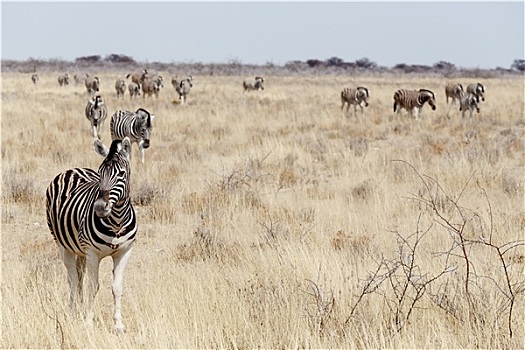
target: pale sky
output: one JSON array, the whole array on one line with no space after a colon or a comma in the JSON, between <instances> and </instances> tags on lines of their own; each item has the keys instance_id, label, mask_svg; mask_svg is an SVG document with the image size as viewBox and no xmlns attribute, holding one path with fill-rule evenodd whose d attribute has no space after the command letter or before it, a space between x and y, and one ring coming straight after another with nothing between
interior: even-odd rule
<instances>
[{"instance_id":1,"label":"pale sky","mask_svg":"<svg viewBox=\"0 0 525 350\"><path fill-rule=\"evenodd\" d=\"M381 66L390 67L400 63L431 65L444 60L463 68L509 68L515 59L524 59L524 23L525 5L523 1L505 2L146 2L10 2L2 1L2 59L61 59L71 61L78 57L92 55L125 54L140 62L180 62L225 63L234 59L246 64L264 64L268 62L281 65L289 61L315 59L324 60L336 56L349 63L365 57Z\"/></svg>"}]
</instances>

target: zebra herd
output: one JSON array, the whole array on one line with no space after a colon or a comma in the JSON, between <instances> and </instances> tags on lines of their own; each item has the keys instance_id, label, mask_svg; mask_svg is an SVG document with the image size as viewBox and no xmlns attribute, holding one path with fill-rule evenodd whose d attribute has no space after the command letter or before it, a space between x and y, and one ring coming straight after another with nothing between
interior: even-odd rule
<instances>
[{"instance_id":1,"label":"zebra herd","mask_svg":"<svg viewBox=\"0 0 525 350\"><path fill-rule=\"evenodd\" d=\"M485 87L480 83L476 83L467 85L465 93L461 84L448 84L445 88L446 101L448 105L450 97L452 100L452 105L456 105L456 99L460 104L460 110L463 118L467 110L470 112L470 118L472 118L473 111L480 112L480 100L485 102ZM416 120L420 118L420 112L426 102L434 110L436 110L436 99L435 94L431 90L425 89L413 90L399 89L394 94L394 104L393 108L394 112L401 113L402 108L412 113ZM347 114L350 105L354 105L354 116L358 105L361 109L361 113L364 117L364 107L368 106L369 96L370 98L369 90L365 87L360 86L356 88L345 87L341 92L341 110ZM346 105L346 113L344 108Z\"/></svg>"}]
</instances>

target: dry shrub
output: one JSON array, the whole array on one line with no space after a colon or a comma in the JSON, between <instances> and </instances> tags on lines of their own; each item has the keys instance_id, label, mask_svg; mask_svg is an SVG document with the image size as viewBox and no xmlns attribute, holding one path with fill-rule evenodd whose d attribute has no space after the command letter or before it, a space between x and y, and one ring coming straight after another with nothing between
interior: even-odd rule
<instances>
[{"instance_id":1,"label":"dry shrub","mask_svg":"<svg viewBox=\"0 0 525 350\"><path fill-rule=\"evenodd\" d=\"M346 234L343 230L339 230L332 239L331 242L332 247L337 251L350 250L362 253L368 251L370 244L371 240L370 236Z\"/></svg>"},{"instance_id":2,"label":"dry shrub","mask_svg":"<svg viewBox=\"0 0 525 350\"><path fill-rule=\"evenodd\" d=\"M291 187L295 185L298 181L298 177L293 169L289 168L285 168L287 169L282 170L280 174L279 175L279 186L280 188Z\"/></svg>"},{"instance_id":3,"label":"dry shrub","mask_svg":"<svg viewBox=\"0 0 525 350\"><path fill-rule=\"evenodd\" d=\"M150 204L156 198L159 193L159 189L154 185L150 183L141 183L138 187L137 191L133 192L133 200L137 205L146 206Z\"/></svg>"},{"instance_id":4,"label":"dry shrub","mask_svg":"<svg viewBox=\"0 0 525 350\"><path fill-rule=\"evenodd\" d=\"M225 263L227 262L238 263L242 256L238 245L234 244L227 244L219 238L217 234L202 226L196 228L193 237L190 243L186 243L179 246L178 245L176 254L177 258L183 261L188 262L205 261L212 260Z\"/></svg>"},{"instance_id":5,"label":"dry shrub","mask_svg":"<svg viewBox=\"0 0 525 350\"><path fill-rule=\"evenodd\" d=\"M365 156L369 149L369 142L367 139L363 138L354 138L346 142L350 150L354 152L355 156L360 157Z\"/></svg>"},{"instance_id":6,"label":"dry shrub","mask_svg":"<svg viewBox=\"0 0 525 350\"><path fill-rule=\"evenodd\" d=\"M369 179L361 183L351 189L351 194L352 198L356 200L365 202L369 200L373 192L374 188L372 181Z\"/></svg>"}]
</instances>

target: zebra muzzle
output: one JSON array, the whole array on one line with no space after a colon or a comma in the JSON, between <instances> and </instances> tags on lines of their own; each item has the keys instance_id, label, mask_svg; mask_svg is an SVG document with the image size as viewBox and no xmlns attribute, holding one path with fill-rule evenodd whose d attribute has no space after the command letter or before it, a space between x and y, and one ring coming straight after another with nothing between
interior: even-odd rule
<instances>
[{"instance_id":1,"label":"zebra muzzle","mask_svg":"<svg viewBox=\"0 0 525 350\"><path fill-rule=\"evenodd\" d=\"M109 200L109 195L100 194L102 195L95 201L94 206L94 210L97 216L101 218L105 218L106 217L110 214L112 209L112 205Z\"/></svg>"}]
</instances>

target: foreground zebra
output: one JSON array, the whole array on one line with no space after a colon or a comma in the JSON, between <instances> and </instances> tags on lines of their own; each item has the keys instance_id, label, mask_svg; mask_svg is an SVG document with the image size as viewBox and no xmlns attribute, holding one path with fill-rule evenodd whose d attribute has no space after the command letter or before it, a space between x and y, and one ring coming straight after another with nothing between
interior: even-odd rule
<instances>
[{"instance_id":1,"label":"foreground zebra","mask_svg":"<svg viewBox=\"0 0 525 350\"><path fill-rule=\"evenodd\" d=\"M480 83L476 83L478 84L469 84L467 87L466 91L467 93L471 93L477 95L483 101L485 101L485 97L484 96L485 90L484 86Z\"/></svg>"},{"instance_id":2,"label":"foreground zebra","mask_svg":"<svg viewBox=\"0 0 525 350\"><path fill-rule=\"evenodd\" d=\"M460 84L456 84L450 83L452 84L447 84L445 88L446 101L447 105L450 97L452 100L452 104L455 105L457 101L455 100L460 101L463 96L464 90L463 91L463 86Z\"/></svg>"},{"instance_id":3,"label":"foreground zebra","mask_svg":"<svg viewBox=\"0 0 525 350\"><path fill-rule=\"evenodd\" d=\"M93 132L93 137L100 139L100 132L105 120L107 116L107 109L106 105L104 101L100 95L97 95L90 98L87 103L85 110L85 114L86 118L90 121Z\"/></svg>"},{"instance_id":4,"label":"foreground zebra","mask_svg":"<svg viewBox=\"0 0 525 350\"><path fill-rule=\"evenodd\" d=\"M105 157L97 172L87 168L75 168L58 174L47 188L46 201L47 224L58 247L59 253L66 267L70 286L70 307L75 309L77 295L82 302L83 278L87 267L88 282L86 320L89 325L93 323L93 305L95 296L99 288L99 266L102 259L108 256L112 256L114 278L112 287L115 308L114 315L116 332L123 332L125 328L121 314L121 300L123 289L123 274L130 257L137 230L136 216L130 198L130 170L129 157L131 150L131 143L128 137L121 141L113 141L109 150L105 147L96 147L99 153Z\"/></svg>"},{"instance_id":5,"label":"foreground zebra","mask_svg":"<svg viewBox=\"0 0 525 350\"><path fill-rule=\"evenodd\" d=\"M361 108L362 116L364 116L364 107L369 105L368 101L369 99L369 92L367 88L363 87L351 88L345 87L341 93L341 103L342 101L341 110L343 111L346 103L346 114L348 112L350 105L354 105L354 117L356 114L356 109L358 105Z\"/></svg>"},{"instance_id":6,"label":"foreground zebra","mask_svg":"<svg viewBox=\"0 0 525 350\"><path fill-rule=\"evenodd\" d=\"M419 117L420 111L426 102L432 107L432 111L436 109L435 102L435 94L431 91L426 89L414 90L410 90L400 89L394 93L394 104L393 108L395 113L397 111L399 115L402 108L412 112L416 119L416 121Z\"/></svg>"},{"instance_id":7,"label":"foreground zebra","mask_svg":"<svg viewBox=\"0 0 525 350\"><path fill-rule=\"evenodd\" d=\"M261 77L255 77L255 80L253 81L248 81L244 80L243 83L244 92L249 91L257 91L264 90L264 85L263 87L264 79Z\"/></svg>"},{"instance_id":8,"label":"foreground zebra","mask_svg":"<svg viewBox=\"0 0 525 350\"><path fill-rule=\"evenodd\" d=\"M460 111L462 111L462 116L464 119L465 113L468 109L470 113L469 117L472 118L473 110L475 109L479 114L480 112L480 98L478 95L471 93L467 93L460 101Z\"/></svg>"},{"instance_id":9,"label":"foreground zebra","mask_svg":"<svg viewBox=\"0 0 525 350\"><path fill-rule=\"evenodd\" d=\"M144 162L144 150L150 146L150 140L152 129L152 122L155 116L144 109L140 108L136 112L132 112L123 110L118 110L112 115L110 123L110 128L112 140L121 140L127 137L130 139L131 143L138 143L140 154L140 159L143 164Z\"/></svg>"}]
</instances>

